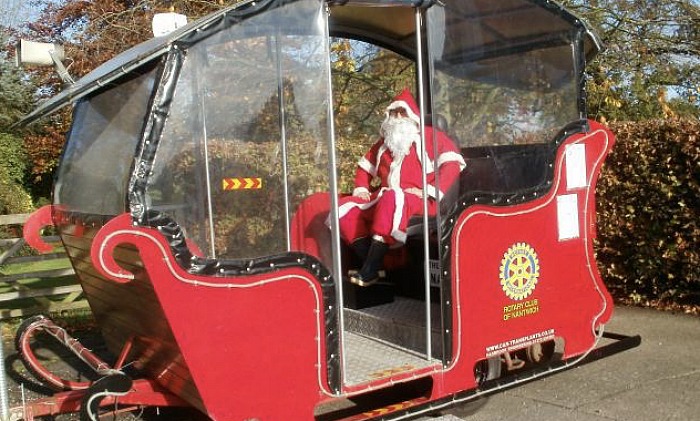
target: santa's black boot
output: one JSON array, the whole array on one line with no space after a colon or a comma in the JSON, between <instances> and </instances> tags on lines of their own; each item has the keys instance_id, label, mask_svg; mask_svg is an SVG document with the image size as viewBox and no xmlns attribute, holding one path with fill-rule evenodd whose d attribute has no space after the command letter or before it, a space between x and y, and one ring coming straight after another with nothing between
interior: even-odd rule
<instances>
[{"instance_id":1,"label":"santa's black boot","mask_svg":"<svg viewBox=\"0 0 700 421\"><path fill-rule=\"evenodd\" d=\"M360 262L364 262L367 258L371 244L371 237L364 237L359 239L358 239L351 243L350 246L353 251Z\"/></svg>"},{"instance_id":2,"label":"santa's black boot","mask_svg":"<svg viewBox=\"0 0 700 421\"><path fill-rule=\"evenodd\" d=\"M386 243L376 240L372 240L364 263L359 272L350 276L350 282L363 287L371 285L375 283L379 280L379 272L383 264L383 259L389 247Z\"/></svg>"}]
</instances>

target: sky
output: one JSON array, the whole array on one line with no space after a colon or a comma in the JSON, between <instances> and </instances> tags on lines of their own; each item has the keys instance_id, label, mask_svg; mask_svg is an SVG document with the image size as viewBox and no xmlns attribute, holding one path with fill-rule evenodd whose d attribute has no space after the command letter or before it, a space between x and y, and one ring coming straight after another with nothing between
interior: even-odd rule
<instances>
[{"instance_id":1,"label":"sky","mask_svg":"<svg viewBox=\"0 0 700 421\"><path fill-rule=\"evenodd\" d=\"M14 26L22 22L35 19L38 14L37 8L32 5L33 2L29 0L0 0L0 25L5 26Z\"/></svg>"}]
</instances>

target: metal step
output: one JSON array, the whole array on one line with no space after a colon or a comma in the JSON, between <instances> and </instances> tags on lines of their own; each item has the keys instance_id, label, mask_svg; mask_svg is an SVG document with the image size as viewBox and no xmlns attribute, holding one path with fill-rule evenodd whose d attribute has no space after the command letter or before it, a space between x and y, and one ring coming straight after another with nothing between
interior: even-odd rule
<instances>
[{"instance_id":1,"label":"metal step","mask_svg":"<svg viewBox=\"0 0 700 421\"><path fill-rule=\"evenodd\" d=\"M426 319L425 315L426 309L425 302L403 297L396 297L394 302L377 306L365 308L359 310L345 309L345 329L350 332L388 342L410 350L424 354L426 353ZM432 357L438 359L442 357L441 320L441 314L439 305L433 303L430 308L431 314L431 341Z\"/></svg>"},{"instance_id":2,"label":"metal step","mask_svg":"<svg viewBox=\"0 0 700 421\"><path fill-rule=\"evenodd\" d=\"M345 385L356 385L379 380L390 377L395 374L433 366L439 366L440 362L434 359L428 360L422 355L377 339L364 336L350 332L344 334L346 369L344 376Z\"/></svg>"}]
</instances>

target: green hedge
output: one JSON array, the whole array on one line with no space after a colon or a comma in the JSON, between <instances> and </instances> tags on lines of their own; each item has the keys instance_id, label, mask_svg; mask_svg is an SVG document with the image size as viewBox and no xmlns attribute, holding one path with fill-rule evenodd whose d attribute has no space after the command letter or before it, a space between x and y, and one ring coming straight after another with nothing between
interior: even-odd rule
<instances>
[{"instance_id":1,"label":"green hedge","mask_svg":"<svg viewBox=\"0 0 700 421\"><path fill-rule=\"evenodd\" d=\"M647 303L651 302L690 305L700 305L700 121L665 120L628 123L612 123L609 128L616 134L617 142L602 171L598 186L598 260L602 275L612 294L623 302Z\"/></svg>"}]
</instances>

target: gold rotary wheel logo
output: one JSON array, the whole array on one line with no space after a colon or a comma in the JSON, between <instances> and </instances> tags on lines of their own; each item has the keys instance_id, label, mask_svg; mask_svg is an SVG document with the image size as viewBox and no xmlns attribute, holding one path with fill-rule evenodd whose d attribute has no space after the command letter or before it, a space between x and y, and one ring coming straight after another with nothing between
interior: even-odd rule
<instances>
[{"instance_id":1,"label":"gold rotary wheel logo","mask_svg":"<svg viewBox=\"0 0 700 421\"><path fill-rule=\"evenodd\" d=\"M535 288L539 277L539 262L537 254L533 248L525 243L516 243L505 253L500 265L500 280L503 290L508 297L515 300L521 300L531 295Z\"/></svg>"}]
</instances>

